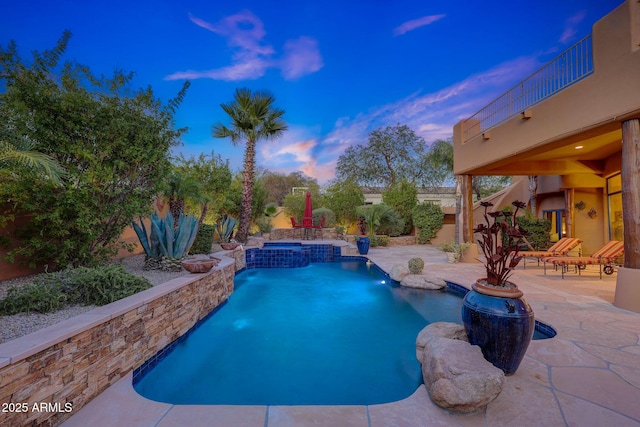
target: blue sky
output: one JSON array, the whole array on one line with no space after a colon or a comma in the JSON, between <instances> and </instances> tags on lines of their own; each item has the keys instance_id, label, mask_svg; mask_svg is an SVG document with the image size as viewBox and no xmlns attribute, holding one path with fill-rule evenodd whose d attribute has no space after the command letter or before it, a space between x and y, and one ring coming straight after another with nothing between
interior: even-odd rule
<instances>
[{"instance_id":1,"label":"blue sky","mask_svg":"<svg viewBox=\"0 0 640 427\"><path fill-rule=\"evenodd\" d=\"M333 178L336 160L349 145L366 143L369 132L383 125L407 124L428 143L451 137L453 124L469 116L589 33L594 22L621 4L623 0L539 0L532 2L503 1L397 0L222 1L78 0L0 1L0 43L5 47L10 39L16 40L23 57L28 58L30 51L51 48L66 28L73 32L66 57L87 65L96 73L111 74L115 68L135 72L135 87L152 86L157 96L166 101L177 93L186 78L193 82L177 116L177 125L190 128L178 150L188 156L214 152L229 160L233 170L241 169L243 148L211 137L211 126L217 122L229 123L219 104L231 101L236 87L271 90L279 107L285 109L289 130L279 141L258 144L257 165L284 173L300 170L324 183Z\"/></svg>"}]
</instances>

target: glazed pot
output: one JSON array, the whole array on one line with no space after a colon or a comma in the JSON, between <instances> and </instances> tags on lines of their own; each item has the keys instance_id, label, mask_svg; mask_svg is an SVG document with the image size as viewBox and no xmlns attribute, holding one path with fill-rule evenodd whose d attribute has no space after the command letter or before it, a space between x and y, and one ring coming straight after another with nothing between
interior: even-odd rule
<instances>
[{"instance_id":1,"label":"glazed pot","mask_svg":"<svg viewBox=\"0 0 640 427\"><path fill-rule=\"evenodd\" d=\"M181 262L182 267L186 270L192 273L201 273L208 272L212 267L217 265L219 261L218 259L186 259Z\"/></svg>"},{"instance_id":2,"label":"glazed pot","mask_svg":"<svg viewBox=\"0 0 640 427\"><path fill-rule=\"evenodd\" d=\"M472 286L472 290L465 295L462 308L462 320L470 343L480 347L485 358L508 375L515 373L523 359L533 335L535 328L535 320L533 311L527 302L522 297L522 292L513 284L510 289L498 289L485 286L482 279Z\"/></svg>"},{"instance_id":3,"label":"glazed pot","mask_svg":"<svg viewBox=\"0 0 640 427\"><path fill-rule=\"evenodd\" d=\"M359 254L364 255L368 254L369 249L370 245L370 238L368 237L358 237L356 243L358 250Z\"/></svg>"}]
</instances>

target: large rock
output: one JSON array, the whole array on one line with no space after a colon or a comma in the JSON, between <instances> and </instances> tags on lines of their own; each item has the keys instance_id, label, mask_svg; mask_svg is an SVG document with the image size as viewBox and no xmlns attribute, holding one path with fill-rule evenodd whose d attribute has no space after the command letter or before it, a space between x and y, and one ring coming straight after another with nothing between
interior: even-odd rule
<instances>
[{"instance_id":1,"label":"large rock","mask_svg":"<svg viewBox=\"0 0 640 427\"><path fill-rule=\"evenodd\" d=\"M469 344L463 336L464 332L463 326L444 322L438 322L427 326L419 335L419 343L417 340L417 355L420 356L419 347L423 346L421 357L423 379L432 401L440 407L453 411L465 413L472 412L484 407L496 398L502 390L505 379L504 372L485 360L479 347Z\"/></svg>"},{"instance_id":2,"label":"large rock","mask_svg":"<svg viewBox=\"0 0 640 427\"><path fill-rule=\"evenodd\" d=\"M446 283L443 279L439 277L426 272L419 274L409 274L402 278L400 282L401 286L412 288L423 289L441 289L445 287Z\"/></svg>"},{"instance_id":3,"label":"large rock","mask_svg":"<svg viewBox=\"0 0 640 427\"><path fill-rule=\"evenodd\" d=\"M398 282L402 281L404 277L408 275L410 272L407 266L403 264L397 264L392 267L390 274L389 274L391 279Z\"/></svg>"}]
</instances>

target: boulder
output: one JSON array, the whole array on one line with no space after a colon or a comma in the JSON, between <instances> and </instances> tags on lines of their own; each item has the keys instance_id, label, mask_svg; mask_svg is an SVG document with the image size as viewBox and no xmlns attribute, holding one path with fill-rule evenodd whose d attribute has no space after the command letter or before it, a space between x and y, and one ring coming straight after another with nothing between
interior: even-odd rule
<instances>
[{"instance_id":1,"label":"boulder","mask_svg":"<svg viewBox=\"0 0 640 427\"><path fill-rule=\"evenodd\" d=\"M397 264L391 269L390 276L391 279L398 282L402 281L402 279L410 273L408 268L406 265L402 264Z\"/></svg>"},{"instance_id":2,"label":"boulder","mask_svg":"<svg viewBox=\"0 0 640 427\"><path fill-rule=\"evenodd\" d=\"M419 345L423 345L422 356L422 372L425 385L433 402L443 408L453 411L465 413L473 412L486 406L498 396L502 390L505 380L504 372L485 360L479 347L470 344L464 339L460 339L464 331L463 326L444 322L438 322L427 326L420 334L417 343L417 355L419 355Z\"/></svg>"},{"instance_id":3,"label":"boulder","mask_svg":"<svg viewBox=\"0 0 640 427\"><path fill-rule=\"evenodd\" d=\"M403 277L400 282L401 286L412 288L423 289L441 289L446 286L446 282L440 277L431 274L427 272L424 272L420 274L409 274Z\"/></svg>"}]
</instances>

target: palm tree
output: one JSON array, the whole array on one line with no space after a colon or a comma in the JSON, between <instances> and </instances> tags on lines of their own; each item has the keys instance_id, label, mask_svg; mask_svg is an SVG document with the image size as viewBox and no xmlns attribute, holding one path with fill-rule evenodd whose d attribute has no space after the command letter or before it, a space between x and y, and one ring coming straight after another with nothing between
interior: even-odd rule
<instances>
[{"instance_id":1,"label":"palm tree","mask_svg":"<svg viewBox=\"0 0 640 427\"><path fill-rule=\"evenodd\" d=\"M242 198L239 228L236 236L237 240L244 242L247 238L252 211L252 191L254 183L256 144L259 140L273 140L279 138L288 127L283 119L284 111L274 106L275 99L273 95L265 91L252 92L249 88L240 88L235 91L233 103L221 104L221 108L231 117L231 123L229 127L219 123L214 125L212 131L213 136L217 138L225 138L229 137L234 145L244 141L246 143L242 176L243 180L242 187Z\"/></svg>"},{"instance_id":2,"label":"palm tree","mask_svg":"<svg viewBox=\"0 0 640 427\"><path fill-rule=\"evenodd\" d=\"M180 214L184 212L186 199L191 199L197 202L206 202L202 193L202 185L194 179L174 170L169 176L167 187L165 191L165 195L168 199L169 203L169 210L174 219L174 223L177 228L179 222Z\"/></svg>"},{"instance_id":3,"label":"palm tree","mask_svg":"<svg viewBox=\"0 0 640 427\"><path fill-rule=\"evenodd\" d=\"M37 171L42 172L45 178L59 184L65 173L61 165L52 157L35 149L35 144L27 139L19 139L14 142L10 142L6 140L0 139L0 173L5 172L11 172L19 169Z\"/></svg>"}]
</instances>

